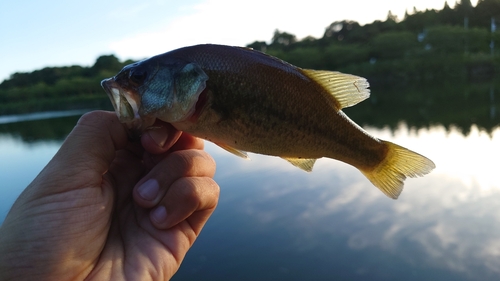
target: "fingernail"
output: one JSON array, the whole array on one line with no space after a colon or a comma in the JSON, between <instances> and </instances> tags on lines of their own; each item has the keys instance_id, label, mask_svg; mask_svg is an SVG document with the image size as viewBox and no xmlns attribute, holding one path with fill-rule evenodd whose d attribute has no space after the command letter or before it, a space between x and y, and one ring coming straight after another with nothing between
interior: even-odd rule
<instances>
[{"instance_id":1,"label":"fingernail","mask_svg":"<svg viewBox=\"0 0 500 281\"><path fill-rule=\"evenodd\" d=\"M161 223L165 221L167 217L167 213L166 208L162 205L160 205L152 211L151 215L153 220L158 223Z\"/></svg>"},{"instance_id":2,"label":"fingernail","mask_svg":"<svg viewBox=\"0 0 500 281\"><path fill-rule=\"evenodd\" d=\"M159 184L157 180L153 179L148 180L138 187L138 192L140 196L144 199L148 201L151 201L155 199L159 192Z\"/></svg>"},{"instance_id":3,"label":"fingernail","mask_svg":"<svg viewBox=\"0 0 500 281\"><path fill-rule=\"evenodd\" d=\"M163 147L168 138L168 134L166 128L164 127L159 127L161 128L157 128L149 130L147 132L149 135L159 147Z\"/></svg>"}]
</instances>

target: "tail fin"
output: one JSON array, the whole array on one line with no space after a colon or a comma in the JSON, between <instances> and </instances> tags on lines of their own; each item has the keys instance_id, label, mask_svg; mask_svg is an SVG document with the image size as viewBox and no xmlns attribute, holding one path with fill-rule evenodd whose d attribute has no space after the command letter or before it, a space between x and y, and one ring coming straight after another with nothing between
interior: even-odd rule
<instances>
[{"instance_id":1,"label":"tail fin","mask_svg":"<svg viewBox=\"0 0 500 281\"><path fill-rule=\"evenodd\" d=\"M388 146L388 152L386 157L380 164L370 171L361 171L374 185L390 198L397 199L403 189L404 181L407 177L413 177L422 176L430 172L435 168L435 164L429 159L421 155L393 143L385 141L381 141Z\"/></svg>"}]
</instances>

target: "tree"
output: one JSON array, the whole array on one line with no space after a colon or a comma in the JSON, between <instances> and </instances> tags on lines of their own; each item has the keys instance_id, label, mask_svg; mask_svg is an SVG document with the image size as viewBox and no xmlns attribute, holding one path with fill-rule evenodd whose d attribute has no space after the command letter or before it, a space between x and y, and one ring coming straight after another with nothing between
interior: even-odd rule
<instances>
[{"instance_id":1,"label":"tree","mask_svg":"<svg viewBox=\"0 0 500 281\"><path fill-rule=\"evenodd\" d=\"M297 39L295 35L285 32L280 32L280 31L276 29L273 36L271 45L275 45L288 46L297 42Z\"/></svg>"},{"instance_id":2,"label":"tree","mask_svg":"<svg viewBox=\"0 0 500 281\"><path fill-rule=\"evenodd\" d=\"M416 35L410 32L404 31L395 31L391 32L386 32L379 35L372 40L372 50L376 58L385 59L391 59L404 58L410 51L419 46Z\"/></svg>"},{"instance_id":3,"label":"tree","mask_svg":"<svg viewBox=\"0 0 500 281\"><path fill-rule=\"evenodd\" d=\"M459 14L460 16L465 17L471 17L473 14L473 10L474 10L471 2L469 1L471 0L461 0L459 1L461 2L456 4L455 9Z\"/></svg>"},{"instance_id":4,"label":"tree","mask_svg":"<svg viewBox=\"0 0 500 281\"><path fill-rule=\"evenodd\" d=\"M343 21L338 21L334 22L327 27L324 32L323 39L328 40L339 41L352 42L354 38L350 36L357 31L359 31L360 26L358 22L345 20Z\"/></svg>"},{"instance_id":5,"label":"tree","mask_svg":"<svg viewBox=\"0 0 500 281\"><path fill-rule=\"evenodd\" d=\"M437 21L441 24L443 24L454 25L459 24L459 20L460 20L457 16L457 15L453 9L452 10L446 1L445 4L442 10L438 12L438 16L439 20Z\"/></svg>"},{"instance_id":6,"label":"tree","mask_svg":"<svg viewBox=\"0 0 500 281\"><path fill-rule=\"evenodd\" d=\"M387 21L391 21L396 22L398 21L397 15L394 15L390 9L387 16Z\"/></svg>"},{"instance_id":7,"label":"tree","mask_svg":"<svg viewBox=\"0 0 500 281\"><path fill-rule=\"evenodd\" d=\"M431 45L432 47L432 52L436 54L446 55L453 54L458 54L462 53L466 50L471 53L487 53L489 50L489 34L486 29L470 28L469 30L465 30L462 26L437 26L428 29L428 34L423 43Z\"/></svg>"},{"instance_id":8,"label":"tree","mask_svg":"<svg viewBox=\"0 0 500 281\"><path fill-rule=\"evenodd\" d=\"M112 55L103 55L98 58L95 63L91 68L91 72L94 74L98 74L100 72L104 70L109 70L114 72L118 71L122 68L122 64L121 64L116 56Z\"/></svg>"},{"instance_id":9,"label":"tree","mask_svg":"<svg viewBox=\"0 0 500 281\"><path fill-rule=\"evenodd\" d=\"M489 27L490 25L491 17L500 22L500 0L479 0L475 9L474 10L474 17L472 22L475 26L482 27Z\"/></svg>"},{"instance_id":10,"label":"tree","mask_svg":"<svg viewBox=\"0 0 500 281\"><path fill-rule=\"evenodd\" d=\"M401 21L401 25L403 25L405 30L416 32L421 32L425 28L435 25L439 23L439 17L437 12L433 9L424 11L416 11L415 8L413 14L408 15L402 23Z\"/></svg>"},{"instance_id":11,"label":"tree","mask_svg":"<svg viewBox=\"0 0 500 281\"><path fill-rule=\"evenodd\" d=\"M248 47L259 51L266 52L268 46L266 42L264 41L254 41L254 42L246 46Z\"/></svg>"}]
</instances>

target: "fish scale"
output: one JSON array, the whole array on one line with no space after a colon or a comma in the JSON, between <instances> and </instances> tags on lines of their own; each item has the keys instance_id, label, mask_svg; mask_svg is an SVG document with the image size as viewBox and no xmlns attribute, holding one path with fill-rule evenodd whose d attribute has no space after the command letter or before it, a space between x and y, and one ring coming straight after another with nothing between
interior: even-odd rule
<instances>
[{"instance_id":1,"label":"fish scale","mask_svg":"<svg viewBox=\"0 0 500 281\"><path fill-rule=\"evenodd\" d=\"M187 131L205 131L206 135L211 134L207 131L217 131L217 135L233 135L236 127L239 132L246 132L241 135L242 140L236 148L251 151L259 151L264 154L289 157L316 158L325 156L331 158L339 159L346 155L350 162L354 162L356 157L362 157L365 163L368 151L361 151L364 147L356 145L352 150L349 144L373 142L373 146L381 145L363 132L343 129L352 127L350 121L343 116L339 116L336 111L331 109L334 102L329 101L319 94L322 89L318 87L308 78L297 79L296 76L303 76L299 71L278 69L282 71L270 74L274 69L275 60L270 61L266 64L262 63L263 59L256 60L249 56L243 56L238 60L234 60L234 65L231 73L227 73L227 63L211 63L215 61L229 61L240 52L248 52L244 49L232 49L228 52L215 52L210 55L196 49L188 49L189 53L181 54L200 65L210 78L206 85L209 90L212 85L225 85L214 89L214 110L206 110L206 114L217 115L224 111L220 108L231 109L232 115L221 117L216 126L211 122L204 122L202 117L194 129L183 128ZM242 87L237 80L241 77L260 90L258 91ZM290 134L299 135L303 138L289 138ZM262 89L261 84L274 86ZM347 132L343 134L336 133L343 130ZM379 154L380 148L373 150ZM213 66L223 65L222 69ZM239 67L244 64L248 67ZM205 119L211 120L212 116Z\"/></svg>"}]
</instances>

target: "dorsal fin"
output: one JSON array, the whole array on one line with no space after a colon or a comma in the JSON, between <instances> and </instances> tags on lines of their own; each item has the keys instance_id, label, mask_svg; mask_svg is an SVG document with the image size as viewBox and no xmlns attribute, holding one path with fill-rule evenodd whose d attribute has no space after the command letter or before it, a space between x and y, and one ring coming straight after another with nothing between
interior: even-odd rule
<instances>
[{"instance_id":1,"label":"dorsal fin","mask_svg":"<svg viewBox=\"0 0 500 281\"><path fill-rule=\"evenodd\" d=\"M339 110L343 108L352 106L366 99L370 96L369 83L365 78L339 72L319 70L315 70L303 69L302 71L309 77L325 88L336 100L340 106Z\"/></svg>"},{"instance_id":2,"label":"dorsal fin","mask_svg":"<svg viewBox=\"0 0 500 281\"><path fill-rule=\"evenodd\" d=\"M299 158L281 157L291 163L293 165L305 171L310 172L311 172L315 163L316 159Z\"/></svg>"}]
</instances>

